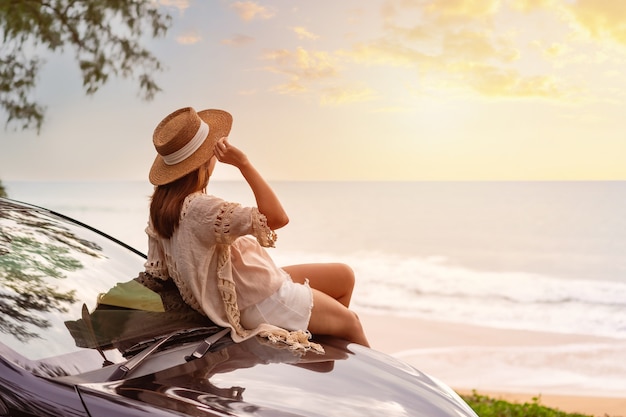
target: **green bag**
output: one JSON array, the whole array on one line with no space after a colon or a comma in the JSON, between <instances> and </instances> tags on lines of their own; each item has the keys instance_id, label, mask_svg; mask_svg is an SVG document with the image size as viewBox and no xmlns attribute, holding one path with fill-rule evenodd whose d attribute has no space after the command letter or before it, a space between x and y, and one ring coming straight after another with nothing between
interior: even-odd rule
<instances>
[{"instance_id":1,"label":"green bag","mask_svg":"<svg viewBox=\"0 0 626 417\"><path fill-rule=\"evenodd\" d=\"M98 298L98 304L103 304L113 306L145 311L158 312L164 312L165 310L160 295L134 280L122 283L119 283L104 294L100 294Z\"/></svg>"}]
</instances>

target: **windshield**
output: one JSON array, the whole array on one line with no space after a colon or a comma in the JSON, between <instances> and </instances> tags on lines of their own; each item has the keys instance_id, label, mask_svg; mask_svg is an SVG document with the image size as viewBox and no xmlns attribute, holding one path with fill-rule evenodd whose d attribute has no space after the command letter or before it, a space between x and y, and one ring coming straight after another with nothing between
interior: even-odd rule
<instances>
[{"instance_id":1,"label":"windshield","mask_svg":"<svg viewBox=\"0 0 626 417\"><path fill-rule=\"evenodd\" d=\"M183 303L173 283L159 280L143 274L144 257L130 248L123 245L86 227L44 210L0 199L0 353L8 347L16 357L23 357L33 363L27 364L45 374L63 375L74 374L101 367L103 363L115 363L125 360L123 354L130 348L151 338L176 330L210 325L207 319L189 308Z\"/></svg>"}]
</instances>

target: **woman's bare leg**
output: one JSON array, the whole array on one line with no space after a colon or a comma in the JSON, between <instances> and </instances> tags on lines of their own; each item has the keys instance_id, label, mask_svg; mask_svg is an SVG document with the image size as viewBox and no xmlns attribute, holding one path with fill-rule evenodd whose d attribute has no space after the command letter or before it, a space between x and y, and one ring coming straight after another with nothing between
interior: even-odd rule
<instances>
[{"instance_id":1,"label":"woman's bare leg","mask_svg":"<svg viewBox=\"0 0 626 417\"><path fill-rule=\"evenodd\" d=\"M365 346L369 345L358 316L348 308L351 299L355 281L353 270L348 265L340 263L319 263L315 264L304 264L287 266L283 268L291 277L294 282L303 284L307 278L313 294L313 307L308 329L311 333L336 336Z\"/></svg>"},{"instance_id":2,"label":"woman's bare leg","mask_svg":"<svg viewBox=\"0 0 626 417\"><path fill-rule=\"evenodd\" d=\"M314 288L311 288L313 295L313 307L309 323L308 330L313 334L319 334L336 336L361 345L369 347L369 343L366 337L360 321L357 315L337 300L326 294Z\"/></svg>"},{"instance_id":3,"label":"woman's bare leg","mask_svg":"<svg viewBox=\"0 0 626 417\"><path fill-rule=\"evenodd\" d=\"M318 263L314 264L307 264L293 265L282 268L289 273L293 281L303 284L307 278L312 289L316 289L328 295L338 301L346 307L349 307L355 282L354 272L348 265L340 263Z\"/></svg>"}]
</instances>

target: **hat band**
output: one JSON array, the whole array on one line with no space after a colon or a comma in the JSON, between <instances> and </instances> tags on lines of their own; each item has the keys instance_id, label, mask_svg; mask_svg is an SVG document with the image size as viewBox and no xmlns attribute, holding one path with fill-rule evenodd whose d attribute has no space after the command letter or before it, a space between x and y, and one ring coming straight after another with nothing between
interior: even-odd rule
<instances>
[{"instance_id":1,"label":"hat band","mask_svg":"<svg viewBox=\"0 0 626 417\"><path fill-rule=\"evenodd\" d=\"M197 150L199 149L206 139L210 130L208 125L203 121L201 121L197 132L193 138L184 146L180 149L170 154L166 155L162 155L163 160L166 165L174 165L181 162L193 154Z\"/></svg>"}]
</instances>

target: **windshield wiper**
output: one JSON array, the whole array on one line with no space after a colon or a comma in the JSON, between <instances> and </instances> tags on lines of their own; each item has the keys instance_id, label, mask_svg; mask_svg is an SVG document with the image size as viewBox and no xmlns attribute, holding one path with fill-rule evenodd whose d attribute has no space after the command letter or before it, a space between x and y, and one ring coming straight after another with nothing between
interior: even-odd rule
<instances>
[{"instance_id":1,"label":"windshield wiper","mask_svg":"<svg viewBox=\"0 0 626 417\"><path fill-rule=\"evenodd\" d=\"M150 341L142 342L128 349L132 350L139 346L150 345L125 363L119 365L116 369L109 377L106 381L115 381L126 377L136 369L153 353L167 342L175 338L177 339L181 336L189 336L191 333L197 337L197 333L205 333L209 331L214 332L216 327L204 327L200 328L180 330L171 333L159 339L154 339ZM225 334L223 329L220 332L216 333L203 341L201 347L208 339L212 339L215 335L217 337L211 344L220 339Z\"/></svg>"},{"instance_id":2,"label":"windshield wiper","mask_svg":"<svg viewBox=\"0 0 626 417\"><path fill-rule=\"evenodd\" d=\"M199 327L182 329L174 331L173 333L156 336L141 341L124 350L121 354L126 358L134 356L152 345L161 341L180 344L189 341L196 341L203 337L206 337L215 333L222 328L215 326L211 326L209 327Z\"/></svg>"},{"instance_id":3,"label":"windshield wiper","mask_svg":"<svg viewBox=\"0 0 626 417\"><path fill-rule=\"evenodd\" d=\"M191 355L185 357L185 360L188 362L192 360L201 358L208 352L212 345L219 341L221 338L230 332L230 328L225 328L217 333L208 337L201 342L194 351Z\"/></svg>"},{"instance_id":4,"label":"windshield wiper","mask_svg":"<svg viewBox=\"0 0 626 417\"><path fill-rule=\"evenodd\" d=\"M84 322L87 329L87 334L90 340L90 341L101 356L104 359L103 366L104 367L111 365L114 363L107 358L102 349L98 343L96 339L95 333L87 305L83 302L82 311L81 309L83 322Z\"/></svg>"}]
</instances>

